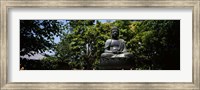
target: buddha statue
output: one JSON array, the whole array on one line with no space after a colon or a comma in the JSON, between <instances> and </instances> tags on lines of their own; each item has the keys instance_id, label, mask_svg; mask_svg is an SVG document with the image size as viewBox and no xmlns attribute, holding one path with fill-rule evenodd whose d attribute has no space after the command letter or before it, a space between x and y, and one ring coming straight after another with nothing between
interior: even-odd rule
<instances>
[{"instance_id":1,"label":"buddha statue","mask_svg":"<svg viewBox=\"0 0 200 90\"><path fill-rule=\"evenodd\" d=\"M123 39L119 39L119 32L118 28L114 27L111 29L111 39L108 39L105 43L105 49L104 53L101 54L101 58L131 58L133 55L128 52L127 51L126 47L125 42Z\"/></svg>"}]
</instances>

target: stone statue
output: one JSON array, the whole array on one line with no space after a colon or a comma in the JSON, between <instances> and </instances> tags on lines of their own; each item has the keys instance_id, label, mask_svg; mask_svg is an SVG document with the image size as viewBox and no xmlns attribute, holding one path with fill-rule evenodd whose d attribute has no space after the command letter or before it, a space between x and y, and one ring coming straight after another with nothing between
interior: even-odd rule
<instances>
[{"instance_id":1,"label":"stone statue","mask_svg":"<svg viewBox=\"0 0 200 90\"><path fill-rule=\"evenodd\" d=\"M132 54L128 53L126 48L125 41L122 39L117 38L119 37L119 32L118 28L114 27L111 29L111 39L108 39L105 44L105 52L101 54L101 58L129 58L133 56Z\"/></svg>"}]
</instances>

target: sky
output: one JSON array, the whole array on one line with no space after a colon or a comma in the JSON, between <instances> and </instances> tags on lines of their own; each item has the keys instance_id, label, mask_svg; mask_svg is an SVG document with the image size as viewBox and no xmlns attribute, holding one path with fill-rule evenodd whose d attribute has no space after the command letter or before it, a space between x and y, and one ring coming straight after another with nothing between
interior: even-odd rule
<instances>
[{"instance_id":1,"label":"sky","mask_svg":"<svg viewBox=\"0 0 200 90\"><path fill-rule=\"evenodd\" d=\"M44 54L44 53L49 55L54 55L55 53L56 52L51 52L51 53L48 51L46 51L43 53L36 54L29 57L28 55L22 56L21 55L22 58L33 59L38 59L36 60L44 58L45 56L42 55ZM54 41L55 43L59 43L60 41L60 37L58 37L54 36ZM66 24L67 23L66 20L57 20L64 23L62 24ZM98 20L99 21L102 23L106 23L108 20ZM108 21L113 22L116 20L110 20ZM95 23L96 25L96 22Z\"/></svg>"}]
</instances>

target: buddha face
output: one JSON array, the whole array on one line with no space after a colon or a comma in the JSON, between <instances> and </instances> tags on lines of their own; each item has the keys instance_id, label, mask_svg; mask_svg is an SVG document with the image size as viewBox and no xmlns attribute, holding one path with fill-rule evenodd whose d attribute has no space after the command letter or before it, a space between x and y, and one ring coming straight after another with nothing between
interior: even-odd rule
<instances>
[{"instance_id":1,"label":"buddha face","mask_svg":"<svg viewBox=\"0 0 200 90\"><path fill-rule=\"evenodd\" d=\"M118 39L119 33L119 32L117 28L113 28L112 30L112 34L111 34L113 39Z\"/></svg>"}]
</instances>

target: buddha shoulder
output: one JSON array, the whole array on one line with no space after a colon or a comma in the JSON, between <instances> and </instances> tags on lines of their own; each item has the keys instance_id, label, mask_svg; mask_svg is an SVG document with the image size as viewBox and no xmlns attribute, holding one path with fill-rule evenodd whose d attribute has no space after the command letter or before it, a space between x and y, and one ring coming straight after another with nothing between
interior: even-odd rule
<instances>
[{"instance_id":1,"label":"buddha shoulder","mask_svg":"<svg viewBox=\"0 0 200 90\"><path fill-rule=\"evenodd\" d=\"M123 39L119 39L120 42L125 42L123 43L127 42Z\"/></svg>"},{"instance_id":2,"label":"buddha shoulder","mask_svg":"<svg viewBox=\"0 0 200 90\"><path fill-rule=\"evenodd\" d=\"M108 39L107 38L106 43L110 43L112 40L113 39Z\"/></svg>"}]
</instances>

